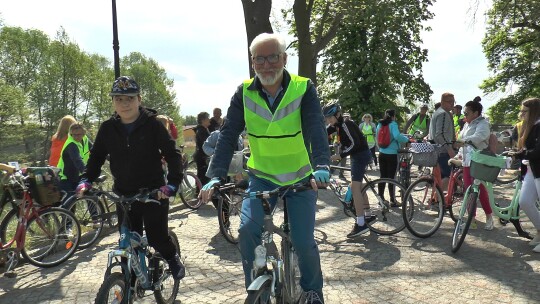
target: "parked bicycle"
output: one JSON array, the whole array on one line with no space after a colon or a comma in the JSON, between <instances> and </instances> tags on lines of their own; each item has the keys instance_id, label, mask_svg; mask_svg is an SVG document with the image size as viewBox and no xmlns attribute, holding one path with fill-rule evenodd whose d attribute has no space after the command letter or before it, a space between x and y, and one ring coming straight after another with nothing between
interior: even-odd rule
<instances>
[{"instance_id":1,"label":"parked bicycle","mask_svg":"<svg viewBox=\"0 0 540 304\"><path fill-rule=\"evenodd\" d=\"M372 180L364 173L364 179L365 183L360 194L369 201L369 205L373 219L367 220L366 222L371 231L384 235L394 234L402 231L405 227L401 213L401 208L406 190L402 184L393 179L383 178ZM334 192L343 206L344 213L352 218L356 218L356 211L350 185L345 186L334 179L330 179L330 189ZM330 168L335 169L352 170L347 167L332 166ZM385 191L386 188L388 200L382 195L380 195L381 191Z\"/></svg>"},{"instance_id":2,"label":"parked bicycle","mask_svg":"<svg viewBox=\"0 0 540 304\"><path fill-rule=\"evenodd\" d=\"M0 223L0 251L7 251L7 263L6 276L16 276L12 270L18 265L20 253L31 264L40 267L51 267L59 265L73 255L80 241L80 226L75 216L67 210L52 206L59 203L60 194L54 183L55 173L49 168L27 168L25 172L21 171L5 174L2 179L2 189L10 195L2 195L3 205L9 204L6 200L11 199L11 203L17 207L9 211ZM18 188L23 191L21 200L16 200ZM10 248L16 243L15 249Z\"/></svg>"},{"instance_id":3,"label":"parked bicycle","mask_svg":"<svg viewBox=\"0 0 540 304\"><path fill-rule=\"evenodd\" d=\"M185 146L181 145L180 148L182 152L183 174L183 178L179 188L178 195L185 206L191 209L196 210L202 205L202 201L198 200L198 195L202 187L202 183L201 182L194 171L190 169L190 163L187 154L183 152Z\"/></svg>"},{"instance_id":4,"label":"parked bicycle","mask_svg":"<svg viewBox=\"0 0 540 304\"><path fill-rule=\"evenodd\" d=\"M217 188L213 195L218 199L218 220L220 231L227 241L233 244L238 244L238 229L240 225L240 219L245 190L248 188L248 182L243 180L237 183L227 183Z\"/></svg>"},{"instance_id":5,"label":"parked bicycle","mask_svg":"<svg viewBox=\"0 0 540 304\"><path fill-rule=\"evenodd\" d=\"M108 255L107 269L105 273L104 280L95 299L95 304L112 303L132 303L137 299L142 299L147 291L151 291L157 303L173 303L176 298L180 281L174 279L169 270L167 261L149 245L146 236L131 230L131 225L128 214L132 204L137 201L146 203L161 204L158 200L153 199L157 191L148 191L142 190L139 194L129 197L123 196L119 197L111 193L100 192L110 200L116 202L123 213L123 220L121 224L121 236L118 249L111 251ZM181 253L177 236L173 231L169 230L169 234L180 257Z\"/></svg>"},{"instance_id":6,"label":"parked bicycle","mask_svg":"<svg viewBox=\"0 0 540 304\"><path fill-rule=\"evenodd\" d=\"M506 160L504 156L491 155L487 152L476 150L476 147L470 142L464 143L474 148L471 158L471 175L474 179L473 184L466 190L459 216L455 226L452 238L452 252L456 253L460 248L463 243L475 214L481 183L485 186L487 190L490 205L494 215L504 220L512 221L519 235L526 238L532 238L521 227L519 220L522 217L519 212L519 199L521 187L521 179L518 179L516 185L511 203L507 207L502 207L494 201L493 189L492 184L496 179L501 169L506 167Z\"/></svg>"},{"instance_id":7,"label":"parked bicycle","mask_svg":"<svg viewBox=\"0 0 540 304\"><path fill-rule=\"evenodd\" d=\"M105 190L103 188L107 179L107 175L102 175L95 180L91 190L87 191L83 196L79 197L73 195L63 203L63 207L73 213L79 222L81 227L81 239L78 246L81 250L87 248L97 241L101 234L105 224L110 228L118 227L118 219L116 211L116 205L113 201L108 200L106 196L102 194Z\"/></svg>"},{"instance_id":8,"label":"parked bicycle","mask_svg":"<svg viewBox=\"0 0 540 304\"><path fill-rule=\"evenodd\" d=\"M421 238L426 238L434 234L438 229L442 223L446 209L454 222L457 221L459 212L463 198L464 189L463 178L463 170L461 166L461 162L452 158L451 163L452 172L449 179L447 193L443 194L440 172L437 164L440 146L426 143L412 144L413 158L413 163L421 165L425 167L433 167L433 174L426 175L421 177L409 186L405 195L405 202L407 202L402 210L403 219L408 230L414 235Z\"/></svg>"}]
</instances>

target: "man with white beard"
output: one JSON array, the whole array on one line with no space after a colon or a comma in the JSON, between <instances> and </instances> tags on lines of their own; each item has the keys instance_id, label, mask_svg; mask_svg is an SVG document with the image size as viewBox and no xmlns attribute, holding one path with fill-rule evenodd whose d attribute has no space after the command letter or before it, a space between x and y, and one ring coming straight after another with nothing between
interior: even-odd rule
<instances>
[{"instance_id":1,"label":"man with white beard","mask_svg":"<svg viewBox=\"0 0 540 304\"><path fill-rule=\"evenodd\" d=\"M207 172L207 176L213 179L200 191L200 198L207 202L211 199L214 186L222 182L226 175L238 137L246 127L250 145L250 157L247 164L249 171L249 192L272 190L280 186L309 181L313 178L318 186L326 186L329 181L329 151L326 132L319 100L313 83L307 78L291 74L284 69L287 61L286 46L283 38L275 34L261 34L254 39L250 46L252 64L256 76L240 85L232 98L227 114L228 121L221 129L213 160ZM291 230L291 239L297 254L301 276L300 284L304 292L299 303L324 303L322 291L323 281L318 248L314 238L314 230L317 195L316 191L289 192L285 195ZM242 254L246 288L250 285L255 246L261 244L261 230L264 214L260 199L248 198L243 202L239 238L240 249ZM274 197L269 201L274 208L278 198Z\"/></svg>"}]
</instances>

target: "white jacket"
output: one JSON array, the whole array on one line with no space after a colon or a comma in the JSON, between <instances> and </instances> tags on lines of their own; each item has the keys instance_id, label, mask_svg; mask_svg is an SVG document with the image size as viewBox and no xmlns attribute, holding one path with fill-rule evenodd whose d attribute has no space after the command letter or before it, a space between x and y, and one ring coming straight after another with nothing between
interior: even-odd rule
<instances>
[{"instance_id":1,"label":"white jacket","mask_svg":"<svg viewBox=\"0 0 540 304\"><path fill-rule=\"evenodd\" d=\"M462 130L459 134L458 139L465 141L471 141L476 147L476 148L481 150L487 148L489 144L489 138L491 133L490 128L490 124L484 117L480 116L471 122L465 124ZM473 149L470 145L466 145L460 148L459 153L463 160L463 166L470 167L470 163L471 155Z\"/></svg>"}]
</instances>

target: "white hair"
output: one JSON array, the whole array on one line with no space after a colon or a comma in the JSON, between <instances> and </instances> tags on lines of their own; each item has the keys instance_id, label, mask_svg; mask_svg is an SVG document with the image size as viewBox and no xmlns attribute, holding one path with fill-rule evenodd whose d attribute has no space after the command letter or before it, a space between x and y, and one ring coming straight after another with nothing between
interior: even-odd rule
<instances>
[{"instance_id":1,"label":"white hair","mask_svg":"<svg viewBox=\"0 0 540 304\"><path fill-rule=\"evenodd\" d=\"M279 50L281 53L285 53L286 49L286 43L284 39L281 35L273 33L262 33L255 37L250 46L249 49L252 56L255 56L254 51L259 44L270 41L274 41L278 43Z\"/></svg>"}]
</instances>

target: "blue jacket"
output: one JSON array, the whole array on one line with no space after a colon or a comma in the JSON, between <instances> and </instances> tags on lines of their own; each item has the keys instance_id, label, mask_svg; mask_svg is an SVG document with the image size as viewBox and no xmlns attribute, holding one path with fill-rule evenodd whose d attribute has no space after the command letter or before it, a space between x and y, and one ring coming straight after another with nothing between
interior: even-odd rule
<instances>
[{"instance_id":1,"label":"blue jacket","mask_svg":"<svg viewBox=\"0 0 540 304\"><path fill-rule=\"evenodd\" d=\"M308 152L311 152L310 157L311 163L314 170L317 165L329 165L330 160L330 156L325 125L323 119L320 103L316 90L311 80L301 101L302 132L305 144ZM231 100L227 113L227 121L222 127L217 145L216 145L214 158L206 174L209 177L218 177L225 178L235 149L238 141L238 137L245 128L243 97L243 83L237 89ZM267 97L263 91L260 81L257 76L248 89L258 91L261 97L265 99L272 113L274 113L286 91L291 78L288 72L284 69L282 85L283 89L271 107ZM288 147L276 147L276 149L285 149Z\"/></svg>"},{"instance_id":2,"label":"blue jacket","mask_svg":"<svg viewBox=\"0 0 540 304\"><path fill-rule=\"evenodd\" d=\"M390 131L391 135L391 142L389 146L385 148L383 148L379 147L379 151L380 153L389 154L397 154L401 143L405 143L409 141L408 137L405 136L400 133L397 123L395 121L391 121L389 124ZM378 134L382 124L385 124L385 121L382 121L378 123L376 131L378 138Z\"/></svg>"}]
</instances>

